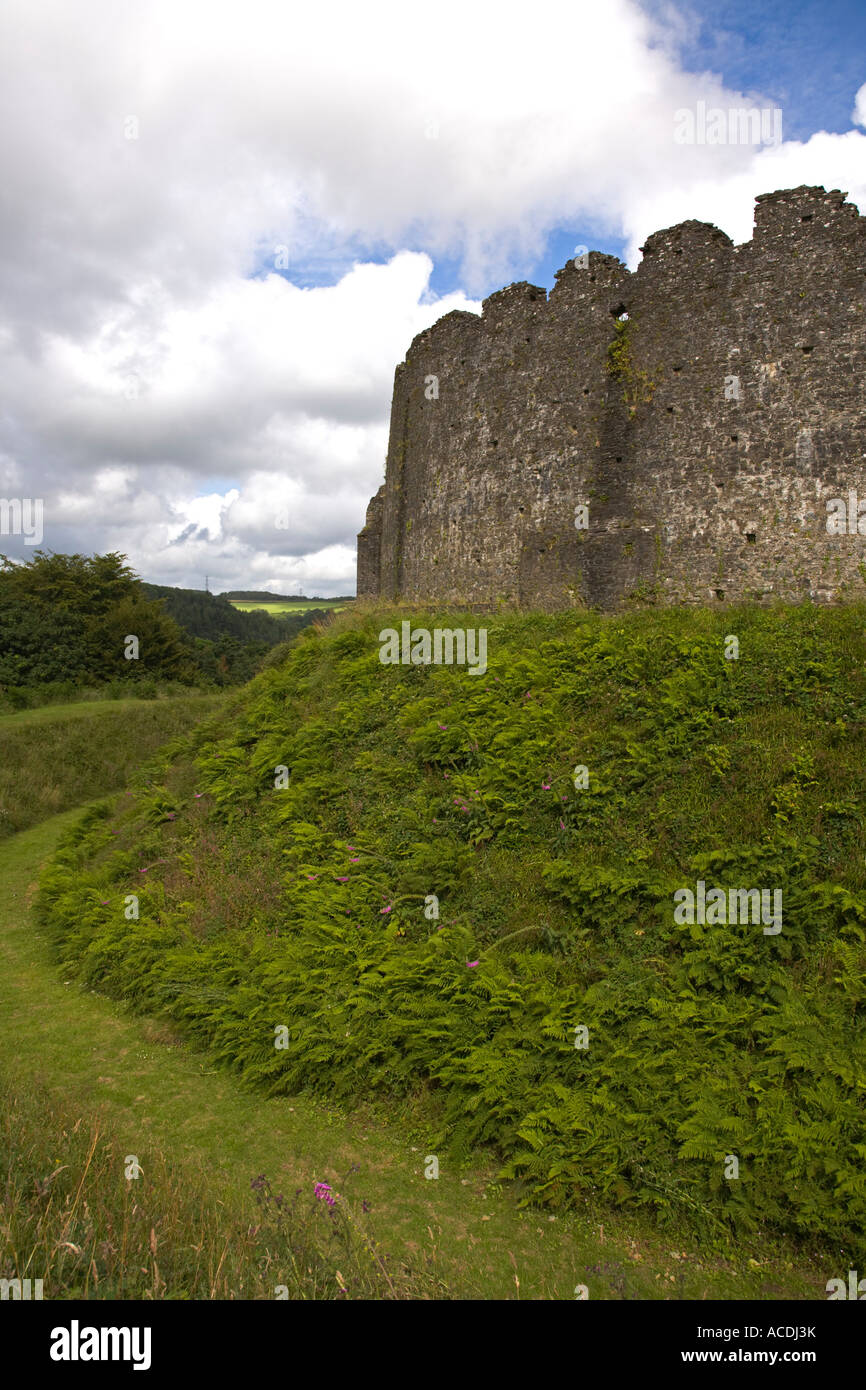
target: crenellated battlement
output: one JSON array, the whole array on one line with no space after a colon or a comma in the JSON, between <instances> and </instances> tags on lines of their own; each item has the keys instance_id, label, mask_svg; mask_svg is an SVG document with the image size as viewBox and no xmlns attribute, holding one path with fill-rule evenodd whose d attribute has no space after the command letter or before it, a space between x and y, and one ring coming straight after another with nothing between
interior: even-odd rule
<instances>
[{"instance_id":1,"label":"crenellated battlement","mask_svg":"<svg viewBox=\"0 0 866 1390\"><path fill-rule=\"evenodd\" d=\"M442 317L427 329L416 335L411 343L405 360L410 363L413 358L430 350L436 350L439 343L447 344L457 340L464 334L470 339L479 330L480 320L478 315L462 310L454 310Z\"/></svg>"},{"instance_id":2,"label":"crenellated battlement","mask_svg":"<svg viewBox=\"0 0 866 1390\"><path fill-rule=\"evenodd\" d=\"M859 214L855 206L846 202L847 194L837 189L828 192L822 188L801 186L791 190L782 190L757 196L754 221L755 227L754 237L759 243L767 232L775 235L780 231L796 231L809 222L816 222L819 226L843 228L857 221Z\"/></svg>"},{"instance_id":3,"label":"crenellated battlement","mask_svg":"<svg viewBox=\"0 0 866 1390\"><path fill-rule=\"evenodd\" d=\"M396 372L385 483L370 505L358 549L358 593L489 606L502 603L551 608L588 604L609 608L634 600L705 604L741 598L832 601L863 593L866 537L827 532L827 499L866 494L866 220L839 190L803 187L763 195L756 200L754 237L739 247L713 224L690 220L651 234L634 274L614 257L593 251L558 270L552 292L522 281L488 296L479 315L453 311L414 339ZM585 528L574 523L582 507L588 508Z\"/></svg>"},{"instance_id":4,"label":"crenellated battlement","mask_svg":"<svg viewBox=\"0 0 866 1390\"><path fill-rule=\"evenodd\" d=\"M733 249L733 243L727 235L712 224L691 220L651 234L641 249L643 260L636 273L640 273L650 263L654 266L660 262L669 262L673 267L678 267L677 257L686 256L692 262L711 258L723 249Z\"/></svg>"}]
</instances>

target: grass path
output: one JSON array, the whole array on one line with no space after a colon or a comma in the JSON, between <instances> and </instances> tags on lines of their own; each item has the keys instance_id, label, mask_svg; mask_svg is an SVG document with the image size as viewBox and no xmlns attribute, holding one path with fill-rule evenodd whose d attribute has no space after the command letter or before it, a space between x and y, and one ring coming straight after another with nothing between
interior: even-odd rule
<instances>
[{"instance_id":1,"label":"grass path","mask_svg":"<svg viewBox=\"0 0 866 1390\"><path fill-rule=\"evenodd\" d=\"M187 731L226 701L226 695L218 692L152 700L134 699L85 701L64 705L51 705L0 716L0 838L21 832L95 797L121 789L144 761L173 738Z\"/></svg>"},{"instance_id":2,"label":"grass path","mask_svg":"<svg viewBox=\"0 0 866 1390\"><path fill-rule=\"evenodd\" d=\"M371 1201L375 1234L388 1251L436 1249L440 1275L456 1293L467 1297L573 1299L576 1284L587 1284L592 1298L650 1298L825 1297L823 1263L792 1256L781 1248L741 1250L736 1265L657 1231L650 1221L589 1212L554 1220L536 1211L519 1212L515 1192L495 1186L495 1166L478 1163L458 1173L442 1158L439 1180L424 1179L425 1141L410 1110L396 1120L365 1108L347 1116L301 1097L268 1100L242 1088L230 1074L214 1070L206 1055L192 1050L160 1022L130 1015L118 1003L65 982L53 960L48 942L35 930L28 908L40 867L79 811L68 811L0 844L0 1027L4 1041L0 1065L18 1083L41 1082L88 1113L98 1110L108 1117L129 1153L135 1153L146 1171L150 1146L158 1145L171 1157L200 1163L224 1186L228 1203L251 1206L250 1179L263 1172L279 1192L319 1180L339 1183L353 1162L361 1166L351 1180L351 1193Z\"/></svg>"},{"instance_id":3,"label":"grass path","mask_svg":"<svg viewBox=\"0 0 866 1390\"><path fill-rule=\"evenodd\" d=\"M156 704L165 702L128 697L130 698L92 700L44 705L12 712L0 715L0 728L4 729L94 716L125 709L147 708L152 709Z\"/></svg>"}]
</instances>

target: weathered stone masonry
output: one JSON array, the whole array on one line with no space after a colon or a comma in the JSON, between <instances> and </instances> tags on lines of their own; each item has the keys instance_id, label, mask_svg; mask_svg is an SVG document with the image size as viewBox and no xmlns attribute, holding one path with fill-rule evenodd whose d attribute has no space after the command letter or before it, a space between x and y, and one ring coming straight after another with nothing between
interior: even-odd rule
<instances>
[{"instance_id":1,"label":"weathered stone masonry","mask_svg":"<svg viewBox=\"0 0 866 1390\"><path fill-rule=\"evenodd\" d=\"M865 595L866 536L827 534L827 499L866 494L866 220L839 190L803 187L757 198L754 239L738 247L713 225L690 220L648 238L638 270L630 274L617 258L592 252L585 267L568 263L551 293L523 282L485 299L482 316L452 312L414 339L395 377L385 484L371 502L358 543L358 595L487 606L500 602L552 609L584 604L610 609L634 597L685 603L774 598L831 601ZM588 504L588 529L575 529L575 507Z\"/></svg>"}]
</instances>

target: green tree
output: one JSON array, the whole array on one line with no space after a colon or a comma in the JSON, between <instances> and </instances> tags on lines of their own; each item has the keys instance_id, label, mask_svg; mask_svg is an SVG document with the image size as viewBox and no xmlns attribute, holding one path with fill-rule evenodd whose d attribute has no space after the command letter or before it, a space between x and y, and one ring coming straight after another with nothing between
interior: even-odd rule
<instances>
[{"instance_id":1,"label":"green tree","mask_svg":"<svg viewBox=\"0 0 866 1390\"><path fill-rule=\"evenodd\" d=\"M45 604L6 597L0 589L0 687L42 684L60 680L86 681L91 675L93 660L91 636L86 619L82 615L58 611Z\"/></svg>"},{"instance_id":2,"label":"green tree","mask_svg":"<svg viewBox=\"0 0 866 1390\"><path fill-rule=\"evenodd\" d=\"M191 652L178 625L162 611L160 605L131 595L116 603L92 624L91 632L101 678L107 680L125 675L131 678L150 676L193 682L196 676ZM124 654L129 636L138 638L138 658L130 659Z\"/></svg>"},{"instance_id":3,"label":"green tree","mask_svg":"<svg viewBox=\"0 0 866 1390\"><path fill-rule=\"evenodd\" d=\"M139 582L131 568L124 563L126 557L118 553L89 557L78 554L67 555L37 550L30 561L20 565L0 555L0 592L11 598L34 600L52 607L72 610L90 615L103 614L122 599L137 591Z\"/></svg>"}]
</instances>

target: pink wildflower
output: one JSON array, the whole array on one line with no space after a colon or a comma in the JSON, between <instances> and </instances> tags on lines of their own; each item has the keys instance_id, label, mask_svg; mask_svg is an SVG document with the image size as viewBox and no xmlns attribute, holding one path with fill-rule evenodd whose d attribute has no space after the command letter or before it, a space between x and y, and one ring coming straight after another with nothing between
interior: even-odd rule
<instances>
[{"instance_id":1,"label":"pink wildflower","mask_svg":"<svg viewBox=\"0 0 866 1390\"><path fill-rule=\"evenodd\" d=\"M478 960L472 962L467 962L467 968L473 968L479 965L480 961Z\"/></svg>"},{"instance_id":2,"label":"pink wildflower","mask_svg":"<svg viewBox=\"0 0 866 1390\"><path fill-rule=\"evenodd\" d=\"M380 910L380 915L390 913L392 910L393 905L389 905Z\"/></svg>"}]
</instances>

